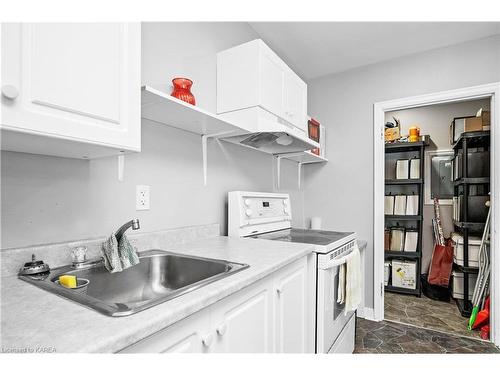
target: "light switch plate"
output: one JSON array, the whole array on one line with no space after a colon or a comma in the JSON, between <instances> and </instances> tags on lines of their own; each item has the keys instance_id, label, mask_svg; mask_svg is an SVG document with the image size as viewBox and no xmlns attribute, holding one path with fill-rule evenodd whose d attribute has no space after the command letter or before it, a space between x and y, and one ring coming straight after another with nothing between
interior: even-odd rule
<instances>
[{"instance_id":1,"label":"light switch plate","mask_svg":"<svg viewBox=\"0 0 500 375\"><path fill-rule=\"evenodd\" d=\"M136 210L149 210L150 208L150 186L146 185L137 185L136 188Z\"/></svg>"}]
</instances>

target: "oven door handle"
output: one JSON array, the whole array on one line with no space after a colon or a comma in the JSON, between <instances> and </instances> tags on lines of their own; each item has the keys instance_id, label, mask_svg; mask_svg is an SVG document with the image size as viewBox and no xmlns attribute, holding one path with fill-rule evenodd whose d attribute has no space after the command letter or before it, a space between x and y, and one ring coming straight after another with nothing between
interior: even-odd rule
<instances>
[{"instance_id":1,"label":"oven door handle","mask_svg":"<svg viewBox=\"0 0 500 375\"><path fill-rule=\"evenodd\" d=\"M319 265L319 268L323 270L327 270L341 265L345 263L353 256L354 252L355 251L351 251L350 253L346 255L339 258L333 259L323 264Z\"/></svg>"}]
</instances>

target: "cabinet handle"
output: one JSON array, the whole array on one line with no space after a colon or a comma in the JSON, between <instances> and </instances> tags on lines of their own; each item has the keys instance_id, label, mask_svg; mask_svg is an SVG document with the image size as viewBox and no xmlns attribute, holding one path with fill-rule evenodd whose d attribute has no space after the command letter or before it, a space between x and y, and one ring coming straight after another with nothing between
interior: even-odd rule
<instances>
[{"instance_id":1,"label":"cabinet handle","mask_svg":"<svg viewBox=\"0 0 500 375\"><path fill-rule=\"evenodd\" d=\"M221 336L222 336L226 333L227 329L227 324L225 323L221 324L216 330L217 334Z\"/></svg>"},{"instance_id":2,"label":"cabinet handle","mask_svg":"<svg viewBox=\"0 0 500 375\"><path fill-rule=\"evenodd\" d=\"M210 346L212 343L213 339L213 335L209 333L210 334L208 334L202 338L202 344L206 347L210 347Z\"/></svg>"},{"instance_id":3,"label":"cabinet handle","mask_svg":"<svg viewBox=\"0 0 500 375\"><path fill-rule=\"evenodd\" d=\"M13 100L17 98L19 94L19 90L14 86L10 85L3 85L1 91L3 96L9 99Z\"/></svg>"},{"instance_id":4,"label":"cabinet handle","mask_svg":"<svg viewBox=\"0 0 500 375\"><path fill-rule=\"evenodd\" d=\"M283 291L283 289L284 288L280 287L276 289L276 291L279 297L282 293Z\"/></svg>"}]
</instances>

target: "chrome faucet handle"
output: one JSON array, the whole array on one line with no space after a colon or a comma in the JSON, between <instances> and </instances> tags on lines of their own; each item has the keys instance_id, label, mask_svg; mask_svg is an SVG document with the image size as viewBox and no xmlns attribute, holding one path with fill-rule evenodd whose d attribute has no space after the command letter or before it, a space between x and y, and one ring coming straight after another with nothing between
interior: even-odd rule
<instances>
[{"instance_id":1,"label":"chrome faucet handle","mask_svg":"<svg viewBox=\"0 0 500 375\"><path fill-rule=\"evenodd\" d=\"M83 246L79 246L79 247L74 248L71 250L71 254L72 260L74 264L84 263L87 259L87 247Z\"/></svg>"}]
</instances>

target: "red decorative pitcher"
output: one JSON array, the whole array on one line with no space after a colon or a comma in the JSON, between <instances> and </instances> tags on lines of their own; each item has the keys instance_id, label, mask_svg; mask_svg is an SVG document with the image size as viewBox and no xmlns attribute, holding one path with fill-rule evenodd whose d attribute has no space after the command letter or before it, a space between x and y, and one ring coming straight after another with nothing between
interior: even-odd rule
<instances>
[{"instance_id":1,"label":"red decorative pitcher","mask_svg":"<svg viewBox=\"0 0 500 375\"><path fill-rule=\"evenodd\" d=\"M173 86L173 90L171 96L186 102L190 104L195 105L195 98L193 94L192 94L190 90L193 83L190 79L184 78L175 78L172 80Z\"/></svg>"}]
</instances>

